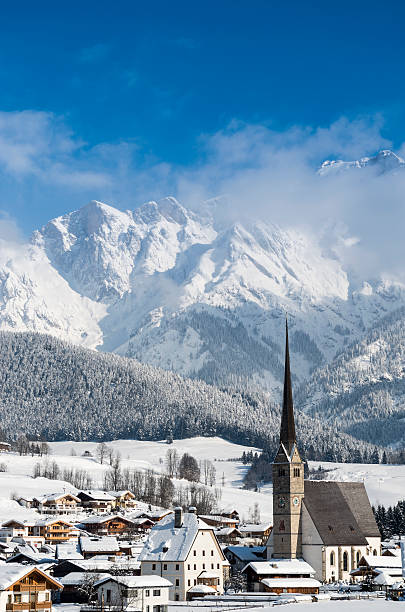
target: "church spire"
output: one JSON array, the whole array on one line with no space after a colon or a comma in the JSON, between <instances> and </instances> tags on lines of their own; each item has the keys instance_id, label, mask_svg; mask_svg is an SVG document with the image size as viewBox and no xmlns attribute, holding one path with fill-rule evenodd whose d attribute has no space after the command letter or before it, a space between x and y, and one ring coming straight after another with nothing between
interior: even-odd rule
<instances>
[{"instance_id":1,"label":"church spire","mask_svg":"<svg viewBox=\"0 0 405 612\"><path fill-rule=\"evenodd\" d=\"M290 453L296 440L293 403L291 379L289 351L288 332L288 323L286 318L286 337L285 360L284 386L282 416L280 434L280 441Z\"/></svg>"}]
</instances>

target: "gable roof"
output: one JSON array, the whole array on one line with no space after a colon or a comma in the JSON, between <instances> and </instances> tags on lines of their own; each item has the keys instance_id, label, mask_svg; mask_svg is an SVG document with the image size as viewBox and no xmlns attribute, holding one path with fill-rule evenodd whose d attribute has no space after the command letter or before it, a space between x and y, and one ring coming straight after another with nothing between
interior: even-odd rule
<instances>
[{"instance_id":1,"label":"gable roof","mask_svg":"<svg viewBox=\"0 0 405 612\"><path fill-rule=\"evenodd\" d=\"M98 538L81 536L80 539L80 548L82 553L111 552L119 552L120 548L118 542L116 538L112 536L96 537Z\"/></svg>"},{"instance_id":2,"label":"gable roof","mask_svg":"<svg viewBox=\"0 0 405 612\"><path fill-rule=\"evenodd\" d=\"M162 519L153 527L142 551L139 556L139 561L185 561L189 553L199 529L204 529L209 530L213 533L213 529L202 521L193 513L184 513L182 526L177 529L174 525L174 514L168 515Z\"/></svg>"},{"instance_id":3,"label":"gable roof","mask_svg":"<svg viewBox=\"0 0 405 612\"><path fill-rule=\"evenodd\" d=\"M302 559L276 559L269 561L256 561L248 563L242 571L244 572L249 567L256 575L265 576L278 575L276 576L285 575L287 576L296 575L300 576L307 575L311 577L315 574L314 568L308 563Z\"/></svg>"},{"instance_id":4,"label":"gable roof","mask_svg":"<svg viewBox=\"0 0 405 612\"><path fill-rule=\"evenodd\" d=\"M264 546L253 547L243 546L227 546L224 551L226 553L228 551L236 557L242 561L247 563L258 560L263 559L263 554L266 547Z\"/></svg>"},{"instance_id":5,"label":"gable roof","mask_svg":"<svg viewBox=\"0 0 405 612\"><path fill-rule=\"evenodd\" d=\"M125 517L119 514L109 514L111 515L96 516L92 516L82 520L82 525L97 524L102 524L112 520L116 520L118 519L123 521L129 524L134 524L134 521L127 517Z\"/></svg>"},{"instance_id":6,"label":"gable roof","mask_svg":"<svg viewBox=\"0 0 405 612\"><path fill-rule=\"evenodd\" d=\"M77 496L81 499L84 497L90 500L97 501L115 501L115 498L107 492L99 490L83 490L78 492Z\"/></svg>"},{"instance_id":7,"label":"gable roof","mask_svg":"<svg viewBox=\"0 0 405 612\"><path fill-rule=\"evenodd\" d=\"M330 481L309 481L304 481L305 491L303 502L322 540L325 545L354 545L363 546L368 544L366 536L380 537L378 529L373 516L369 500L363 483L350 483Z\"/></svg>"},{"instance_id":8,"label":"gable roof","mask_svg":"<svg viewBox=\"0 0 405 612\"><path fill-rule=\"evenodd\" d=\"M34 497L33 499L39 503L44 503L48 502L53 503L51 502L56 502L61 499L66 497L70 497L76 501L77 502L81 502L80 498L79 498L75 495L74 494L69 492L64 492L66 493L58 493L50 494L39 497Z\"/></svg>"},{"instance_id":9,"label":"gable roof","mask_svg":"<svg viewBox=\"0 0 405 612\"><path fill-rule=\"evenodd\" d=\"M44 573L43 571L36 567L27 568L27 567L17 563L9 563L4 565L0 565L0 591L7 589L24 577L36 571L46 578L46 580L54 584L56 588L63 588L61 583L57 580Z\"/></svg>"},{"instance_id":10,"label":"gable roof","mask_svg":"<svg viewBox=\"0 0 405 612\"><path fill-rule=\"evenodd\" d=\"M142 575L138 576L126 575L119 575L113 576L105 577L95 583L97 587L106 582L111 581L121 584L130 588L167 587L173 587L172 583L168 580L160 576L156 575Z\"/></svg>"}]
</instances>

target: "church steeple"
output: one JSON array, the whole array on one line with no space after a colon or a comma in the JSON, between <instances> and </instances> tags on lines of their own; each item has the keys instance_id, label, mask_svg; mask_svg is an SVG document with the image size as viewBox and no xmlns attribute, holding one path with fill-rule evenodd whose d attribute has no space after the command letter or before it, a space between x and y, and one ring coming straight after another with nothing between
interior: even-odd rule
<instances>
[{"instance_id":1,"label":"church steeple","mask_svg":"<svg viewBox=\"0 0 405 612\"><path fill-rule=\"evenodd\" d=\"M283 396L283 402L280 435L280 441L290 453L296 441L294 414L291 378L290 365L289 350L288 327L288 323L286 318L286 334L285 357L284 387Z\"/></svg>"}]
</instances>

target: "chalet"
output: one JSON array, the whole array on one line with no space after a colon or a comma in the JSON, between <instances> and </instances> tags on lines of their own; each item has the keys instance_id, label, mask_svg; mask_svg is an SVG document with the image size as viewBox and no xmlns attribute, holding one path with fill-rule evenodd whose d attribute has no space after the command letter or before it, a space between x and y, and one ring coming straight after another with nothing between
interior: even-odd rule
<instances>
[{"instance_id":1,"label":"chalet","mask_svg":"<svg viewBox=\"0 0 405 612\"><path fill-rule=\"evenodd\" d=\"M30 545L27 544L23 545L18 545L14 550L12 555L7 559L7 563L21 563L33 565L41 565L46 568L54 563L55 559L51 553L40 552L34 547Z\"/></svg>"},{"instance_id":2,"label":"chalet","mask_svg":"<svg viewBox=\"0 0 405 612\"><path fill-rule=\"evenodd\" d=\"M266 557L266 546L260 546L251 547L243 546L231 546L226 547L223 552L233 569L233 573L241 571L251 562L260 561L264 560Z\"/></svg>"},{"instance_id":3,"label":"chalet","mask_svg":"<svg viewBox=\"0 0 405 612\"><path fill-rule=\"evenodd\" d=\"M155 523L158 522L168 515L173 513L173 511L169 510L149 510L151 511L147 511L135 514L136 515L130 515L134 518L145 518Z\"/></svg>"},{"instance_id":4,"label":"chalet","mask_svg":"<svg viewBox=\"0 0 405 612\"><path fill-rule=\"evenodd\" d=\"M234 518L230 518L219 515L199 515L199 518L203 520L207 525L219 528L227 527L236 528L238 524L238 520Z\"/></svg>"},{"instance_id":5,"label":"chalet","mask_svg":"<svg viewBox=\"0 0 405 612\"><path fill-rule=\"evenodd\" d=\"M231 507L227 507L218 512L219 515L224 517L233 519L239 522L239 513L235 508Z\"/></svg>"},{"instance_id":6,"label":"chalet","mask_svg":"<svg viewBox=\"0 0 405 612\"><path fill-rule=\"evenodd\" d=\"M134 527L134 531L141 533L145 533L150 531L150 530L155 524L156 523L147 518L134 518L133 521Z\"/></svg>"},{"instance_id":7,"label":"chalet","mask_svg":"<svg viewBox=\"0 0 405 612\"><path fill-rule=\"evenodd\" d=\"M81 501L81 505L86 509L91 511L95 513L99 513L110 512L114 505L116 500L113 496L104 491L96 490L87 490L78 492L77 496Z\"/></svg>"},{"instance_id":8,"label":"chalet","mask_svg":"<svg viewBox=\"0 0 405 612\"><path fill-rule=\"evenodd\" d=\"M233 543L236 544L242 537L242 533L236 528L228 527L224 527L215 530L216 537L220 543L224 543L229 544Z\"/></svg>"},{"instance_id":9,"label":"chalet","mask_svg":"<svg viewBox=\"0 0 405 612\"><path fill-rule=\"evenodd\" d=\"M17 502L22 506L28 508L34 507L33 506L33 498L29 496L22 496L17 498Z\"/></svg>"},{"instance_id":10,"label":"chalet","mask_svg":"<svg viewBox=\"0 0 405 612\"><path fill-rule=\"evenodd\" d=\"M13 541L17 543L24 543L39 548L45 544L45 538L40 534L38 529L35 529L36 521L19 520L15 519L11 519L2 524L2 528L0 530L0 536L3 541L9 542Z\"/></svg>"},{"instance_id":11,"label":"chalet","mask_svg":"<svg viewBox=\"0 0 405 612\"><path fill-rule=\"evenodd\" d=\"M378 585L379 588L384 587L390 587L399 581L402 576L402 563L400 555L365 555L360 558L356 568L351 571L351 577L355 579L360 579L370 584Z\"/></svg>"},{"instance_id":12,"label":"chalet","mask_svg":"<svg viewBox=\"0 0 405 612\"><path fill-rule=\"evenodd\" d=\"M50 519L37 521L33 527L34 531L44 538L46 544L50 544L53 545L66 542L77 541L79 534L78 529L70 523L62 519L53 518L55 519Z\"/></svg>"},{"instance_id":13,"label":"chalet","mask_svg":"<svg viewBox=\"0 0 405 612\"><path fill-rule=\"evenodd\" d=\"M36 508L39 513L48 514L56 514L60 515L77 513L78 507L81 503L80 498L70 493L64 493L62 494L58 494L46 495L38 498L34 497L33 499L32 506Z\"/></svg>"},{"instance_id":14,"label":"chalet","mask_svg":"<svg viewBox=\"0 0 405 612\"><path fill-rule=\"evenodd\" d=\"M109 491L108 494L115 498L114 508L123 509L134 509L138 506L134 495L131 491L127 490L121 490L119 491Z\"/></svg>"},{"instance_id":15,"label":"chalet","mask_svg":"<svg viewBox=\"0 0 405 612\"><path fill-rule=\"evenodd\" d=\"M111 559L98 556L84 560L64 560L53 567L53 575L59 579L73 572L84 572L92 574L109 573L113 570L126 575L140 575L140 564L137 560L126 557L111 557Z\"/></svg>"},{"instance_id":16,"label":"chalet","mask_svg":"<svg viewBox=\"0 0 405 612\"><path fill-rule=\"evenodd\" d=\"M95 584L97 591L97 597L101 610L111 607L114 609L123 610L130 609L142 612L167 612L169 599L169 590L172 586L171 582L165 578L155 575L146 575L144 576L111 576L103 578Z\"/></svg>"},{"instance_id":17,"label":"chalet","mask_svg":"<svg viewBox=\"0 0 405 612\"><path fill-rule=\"evenodd\" d=\"M101 555L109 557L114 556L119 556L122 554L117 539L111 536L93 537L89 537L81 536L79 540L81 553L85 559Z\"/></svg>"},{"instance_id":18,"label":"chalet","mask_svg":"<svg viewBox=\"0 0 405 612\"><path fill-rule=\"evenodd\" d=\"M2 441L0 443L0 452L8 452L11 450L11 446L9 443Z\"/></svg>"},{"instance_id":19,"label":"chalet","mask_svg":"<svg viewBox=\"0 0 405 612\"><path fill-rule=\"evenodd\" d=\"M244 538L249 538L257 541L258 544L265 544L271 532L272 527L272 523L263 523L261 524L240 524L238 528Z\"/></svg>"},{"instance_id":20,"label":"chalet","mask_svg":"<svg viewBox=\"0 0 405 612\"><path fill-rule=\"evenodd\" d=\"M11 556L12 556L14 549L12 541L9 545L9 543L0 541L0 559L5 560Z\"/></svg>"},{"instance_id":21,"label":"chalet","mask_svg":"<svg viewBox=\"0 0 405 612\"><path fill-rule=\"evenodd\" d=\"M83 528L89 533L99 535L110 535L117 536L128 535L137 530L137 525L130 519L117 514L112 515L92 516L82 521Z\"/></svg>"},{"instance_id":22,"label":"chalet","mask_svg":"<svg viewBox=\"0 0 405 612\"><path fill-rule=\"evenodd\" d=\"M182 508L176 508L174 513L165 517L153 527L142 551L139 557L142 575L158 575L168 579L172 584L169 595L171 600L183 601L189 598L188 592L190 588L198 584L208 584L216 593L223 593L225 558L214 533L213 529L197 517L194 508L183 514Z\"/></svg>"},{"instance_id":23,"label":"chalet","mask_svg":"<svg viewBox=\"0 0 405 612\"><path fill-rule=\"evenodd\" d=\"M31 612L51 612L52 608L52 604L51 597L52 591L60 591L63 587L56 579L49 576L40 569L36 567L28 568L19 564L7 564L0 567L0 612L20 612L27 609Z\"/></svg>"},{"instance_id":24,"label":"chalet","mask_svg":"<svg viewBox=\"0 0 405 612\"><path fill-rule=\"evenodd\" d=\"M265 562L261 561L249 563L243 570L246 576L248 591L282 593L293 593L318 594L321 583L314 578L315 570L307 563L301 559L279 559L272 562Z\"/></svg>"}]
</instances>

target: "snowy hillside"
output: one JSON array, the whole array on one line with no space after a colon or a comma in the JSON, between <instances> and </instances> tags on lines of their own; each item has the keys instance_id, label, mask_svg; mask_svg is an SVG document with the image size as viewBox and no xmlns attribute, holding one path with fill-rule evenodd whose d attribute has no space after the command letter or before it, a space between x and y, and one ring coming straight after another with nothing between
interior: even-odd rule
<instances>
[{"instance_id":1,"label":"snowy hillside","mask_svg":"<svg viewBox=\"0 0 405 612\"><path fill-rule=\"evenodd\" d=\"M255 503L259 504L261 520L272 520L272 485L263 486L259 493L242 489L242 481L247 468L239 459L244 451L257 452L256 448L234 444L217 437L211 438L194 437L182 440L175 440L169 449L176 449L180 455L186 452L195 457L198 461L207 459L214 462L217 481L215 486L221 490L220 507L235 507L247 519ZM8 465L8 471L0 474L0 521L10 516L12 510L12 516L28 517L32 512L22 508L9 498L11 494L18 491L20 495L35 495L74 490L73 486L63 481L32 477L34 466L40 460L36 457L2 454L0 460ZM321 462L322 466L330 470L327 479L364 482L372 504L392 505L404 498L405 484L405 466L399 466L352 464L342 464ZM51 452L50 461L55 461L62 471L66 468L86 471L91 477L95 487L102 485L104 473L109 469L108 463L101 465L97 459L96 443L65 441L50 443ZM168 448L166 441L117 440L107 443L115 452L120 454L122 469L133 468L142 470L151 469L157 472L165 472L165 458ZM84 451L89 451L94 457L82 457ZM319 462L310 462L310 468L318 467ZM175 481L179 486L182 481Z\"/></svg>"}]
</instances>

